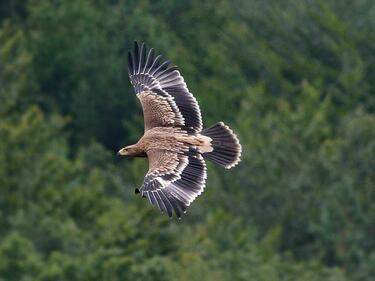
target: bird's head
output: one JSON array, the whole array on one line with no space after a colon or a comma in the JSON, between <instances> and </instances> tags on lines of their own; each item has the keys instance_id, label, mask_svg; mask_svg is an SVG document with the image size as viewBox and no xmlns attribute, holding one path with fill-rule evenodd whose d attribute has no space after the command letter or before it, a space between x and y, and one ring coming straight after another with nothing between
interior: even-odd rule
<instances>
[{"instance_id":1,"label":"bird's head","mask_svg":"<svg viewBox=\"0 0 375 281\"><path fill-rule=\"evenodd\" d=\"M123 148L118 151L117 155L122 156L130 156L139 157L143 157L146 155L144 155L145 153L136 145L130 145Z\"/></svg>"},{"instance_id":2,"label":"bird's head","mask_svg":"<svg viewBox=\"0 0 375 281\"><path fill-rule=\"evenodd\" d=\"M132 145L128 146L127 146L123 148L118 151L117 155L122 156L127 156L131 154L132 149Z\"/></svg>"}]
</instances>

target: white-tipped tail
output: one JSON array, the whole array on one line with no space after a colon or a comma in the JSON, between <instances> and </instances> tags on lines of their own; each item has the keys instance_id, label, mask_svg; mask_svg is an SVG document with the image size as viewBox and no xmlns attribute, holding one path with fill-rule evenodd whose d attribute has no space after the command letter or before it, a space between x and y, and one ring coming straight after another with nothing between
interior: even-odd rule
<instances>
[{"instance_id":1,"label":"white-tipped tail","mask_svg":"<svg viewBox=\"0 0 375 281\"><path fill-rule=\"evenodd\" d=\"M220 165L228 169L229 169L237 165L240 161L241 154L242 150L241 146L237 137L231 129L226 125L222 122L219 122L214 125L202 131L201 134L210 138L211 138L211 145L213 149L211 152L204 153L202 154L204 158L210 160L216 164Z\"/></svg>"}]
</instances>

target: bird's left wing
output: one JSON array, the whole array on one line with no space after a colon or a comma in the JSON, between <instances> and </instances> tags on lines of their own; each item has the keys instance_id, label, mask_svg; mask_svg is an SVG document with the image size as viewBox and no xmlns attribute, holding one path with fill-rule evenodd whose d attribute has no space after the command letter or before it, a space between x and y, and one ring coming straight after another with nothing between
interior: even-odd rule
<instances>
[{"instance_id":1,"label":"bird's left wing","mask_svg":"<svg viewBox=\"0 0 375 281\"><path fill-rule=\"evenodd\" d=\"M151 204L156 205L161 211L166 213L171 217L174 211L179 218L194 199L201 194L205 186L206 176L206 168L204 160L200 153L192 149L180 152L174 152L166 150L156 149L152 149L147 152L149 160L149 170L146 175L143 183L139 190L142 196L147 198Z\"/></svg>"},{"instance_id":2,"label":"bird's left wing","mask_svg":"<svg viewBox=\"0 0 375 281\"><path fill-rule=\"evenodd\" d=\"M183 78L177 68L169 66L170 62L168 61L163 62L160 55L156 56L154 49L147 50L143 43L140 48L136 42L133 54L129 52L129 68L128 66L130 80L142 105L145 123L145 131L154 127L180 127L184 129L188 132L200 132L202 129L202 120L199 106L196 99L189 91Z\"/></svg>"}]
</instances>

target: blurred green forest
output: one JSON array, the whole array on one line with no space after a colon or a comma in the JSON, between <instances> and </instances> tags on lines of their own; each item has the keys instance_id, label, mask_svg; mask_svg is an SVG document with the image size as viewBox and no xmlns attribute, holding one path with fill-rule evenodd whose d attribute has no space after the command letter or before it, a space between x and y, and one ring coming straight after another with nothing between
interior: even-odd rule
<instances>
[{"instance_id":1,"label":"blurred green forest","mask_svg":"<svg viewBox=\"0 0 375 281\"><path fill-rule=\"evenodd\" d=\"M375 275L375 1L371 0L288 0L178 1L127 0L1 0L0 5L0 281L147 280L200 280L309 281L335 280L371 281ZM243 162L233 170L225 171L210 164L206 191L192 205L182 220L170 219L133 192L140 185L147 167L145 159L117 159L115 154L120 147L135 142L143 133L143 115L128 78L126 55L135 40L145 42L178 65L190 89L199 101L206 127L222 119L238 133L243 146Z\"/></svg>"}]
</instances>

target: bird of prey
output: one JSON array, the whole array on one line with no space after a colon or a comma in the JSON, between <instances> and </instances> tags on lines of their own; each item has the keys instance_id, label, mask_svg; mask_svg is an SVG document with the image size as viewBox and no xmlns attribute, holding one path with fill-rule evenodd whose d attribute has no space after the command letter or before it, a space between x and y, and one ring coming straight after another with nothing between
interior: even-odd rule
<instances>
[{"instance_id":1,"label":"bird of prey","mask_svg":"<svg viewBox=\"0 0 375 281\"><path fill-rule=\"evenodd\" d=\"M229 127L222 122L217 123L209 128L203 129L201 113L197 101L188 89L182 76L175 66L170 66L170 61L163 61L161 55L156 55L153 48L148 50L143 43L140 47L135 41L134 52L128 54L128 68L130 80L143 109L144 121L144 134L137 143L123 148L118 151L118 155L138 157L147 157L149 162L149 169L140 188L135 191L148 199L150 203L156 206L170 217L174 214L180 218L187 208L204 189L207 175L206 170L205 159L210 160L214 163L229 169L240 163L241 147L237 137Z\"/></svg>"}]
</instances>

